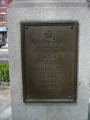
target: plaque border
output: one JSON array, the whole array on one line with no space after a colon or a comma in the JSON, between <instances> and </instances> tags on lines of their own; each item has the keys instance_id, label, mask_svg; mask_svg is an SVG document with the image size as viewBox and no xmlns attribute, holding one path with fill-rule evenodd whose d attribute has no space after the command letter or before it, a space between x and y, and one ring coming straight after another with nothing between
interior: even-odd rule
<instances>
[{"instance_id":1,"label":"plaque border","mask_svg":"<svg viewBox=\"0 0 90 120\"><path fill-rule=\"evenodd\" d=\"M77 55L78 47L78 21L22 21L20 22L21 32L21 54L22 70L22 81L23 91L22 89L23 95L23 102L26 103L75 103L77 98L77 67L78 55L77 57L78 53ZM73 38L74 43L73 46L74 55L73 60L74 61L73 64L73 83L72 81L73 85L72 89L73 91L73 96L74 94L73 98L63 99L30 99L27 94L27 90L26 71L25 72L26 65L26 59L25 61L26 56L25 52L26 48L25 41L25 29L28 29L28 26L42 26L44 25L48 26L50 25L55 26L60 25L64 26L62 25L67 25L71 27L71 28L74 27L73 32L74 37Z\"/></svg>"}]
</instances>

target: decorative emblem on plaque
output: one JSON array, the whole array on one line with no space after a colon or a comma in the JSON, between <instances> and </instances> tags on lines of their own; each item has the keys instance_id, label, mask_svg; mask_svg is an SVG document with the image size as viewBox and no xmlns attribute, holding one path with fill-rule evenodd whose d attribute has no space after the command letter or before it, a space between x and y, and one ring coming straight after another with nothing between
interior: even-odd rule
<instances>
[{"instance_id":1,"label":"decorative emblem on plaque","mask_svg":"<svg viewBox=\"0 0 90 120\"><path fill-rule=\"evenodd\" d=\"M46 27L43 33L43 37L46 41L53 42L55 39L55 31L48 27Z\"/></svg>"}]
</instances>

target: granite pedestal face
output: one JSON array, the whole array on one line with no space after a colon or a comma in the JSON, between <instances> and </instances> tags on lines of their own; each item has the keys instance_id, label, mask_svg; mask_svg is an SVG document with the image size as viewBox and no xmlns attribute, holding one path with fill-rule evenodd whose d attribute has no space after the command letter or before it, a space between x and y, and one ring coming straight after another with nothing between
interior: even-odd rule
<instances>
[{"instance_id":1,"label":"granite pedestal face","mask_svg":"<svg viewBox=\"0 0 90 120\"><path fill-rule=\"evenodd\" d=\"M8 12L8 32L9 52L10 75L11 85L12 106L12 120L87 120L88 114L88 102L89 100L88 95L88 91L90 75L90 8L88 7L88 3L84 0L64 0L62 3L62 0L49 0L47 3L47 0L32 0L34 1L28 0L14 0ZM78 21L79 25L78 34L78 51L77 82L77 99L76 103L23 103L23 92L22 77L21 46L21 37L20 22L24 20L25 21L29 20L30 21Z\"/></svg>"}]
</instances>

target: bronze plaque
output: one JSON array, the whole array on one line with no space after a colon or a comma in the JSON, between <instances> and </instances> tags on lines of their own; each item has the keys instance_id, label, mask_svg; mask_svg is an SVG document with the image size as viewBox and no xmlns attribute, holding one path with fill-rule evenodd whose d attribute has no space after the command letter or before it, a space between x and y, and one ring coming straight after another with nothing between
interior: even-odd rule
<instances>
[{"instance_id":1,"label":"bronze plaque","mask_svg":"<svg viewBox=\"0 0 90 120\"><path fill-rule=\"evenodd\" d=\"M76 101L76 97L77 71L77 42L78 36L77 38L78 28L78 22L74 21L68 22L21 22L21 41L22 41L21 45L22 49L22 68L23 88L23 94L24 102L74 102Z\"/></svg>"}]
</instances>

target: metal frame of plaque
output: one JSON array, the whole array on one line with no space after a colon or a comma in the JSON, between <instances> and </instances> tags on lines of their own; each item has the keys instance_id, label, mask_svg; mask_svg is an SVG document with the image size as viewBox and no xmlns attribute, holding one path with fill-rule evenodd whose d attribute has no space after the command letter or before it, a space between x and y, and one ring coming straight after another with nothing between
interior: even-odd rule
<instances>
[{"instance_id":1,"label":"metal frame of plaque","mask_svg":"<svg viewBox=\"0 0 90 120\"><path fill-rule=\"evenodd\" d=\"M21 24L21 40L22 68L23 89L23 98L24 102L76 102L77 80L77 51L78 31L78 22L76 21L72 21L52 22L40 22L22 21Z\"/></svg>"}]
</instances>

